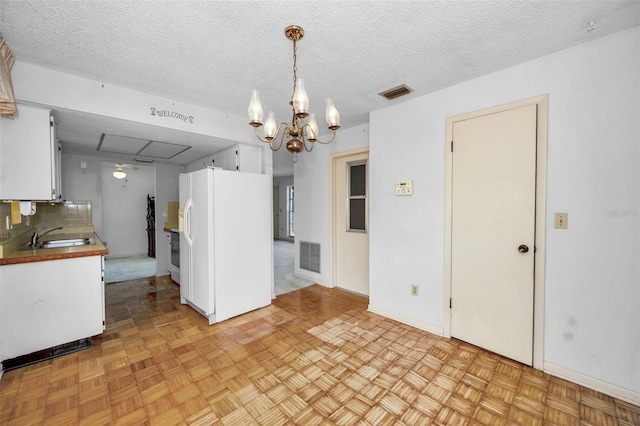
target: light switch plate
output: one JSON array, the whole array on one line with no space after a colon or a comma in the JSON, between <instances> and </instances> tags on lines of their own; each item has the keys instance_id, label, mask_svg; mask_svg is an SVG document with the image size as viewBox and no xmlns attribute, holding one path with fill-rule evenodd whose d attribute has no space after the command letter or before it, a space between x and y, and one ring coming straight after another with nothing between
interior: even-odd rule
<instances>
[{"instance_id":1,"label":"light switch plate","mask_svg":"<svg viewBox=\"0 0 640 426\"><path fill-rule=\"evenodd\" d=\"M396 184L396 195L400 196L401 195L412 195L412 181L408 180L409 181L397 181Z\"/></svg>"},{"instance_id":2,"label":"light switch plate","mask_svg":"<svg viewBox=\"0 0 640 426\"><path fill-rule=\"evenodd\" d=\"M559 229L567 229L568 227L568 213L555 213L554 218L554 228Z\"/></svg>"}]
</instances>

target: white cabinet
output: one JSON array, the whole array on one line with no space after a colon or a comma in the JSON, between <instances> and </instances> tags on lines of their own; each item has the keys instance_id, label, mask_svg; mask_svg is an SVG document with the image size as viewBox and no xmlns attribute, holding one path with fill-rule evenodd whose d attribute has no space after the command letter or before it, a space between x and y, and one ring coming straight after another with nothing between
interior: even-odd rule
<instances>
[{"instance_id":1,"label":"white cabinet","mask_svg":"<svg viewBox=\"0 0 640 426\"><path fill-rule=\"evenodd\" d=\"M211 166L220 168L225 169L225 151L220 151L213 154L211 162L212 162Z\"/></svg>"},{"instance_id":2,"label":"white cabinet","mask_svg":"<svg viewBox=\"0 0 640 426\"><path fill-rule=\"evenodd\" d=\"M262 156L263 148L256 146L241 144L237 145L237 171L262 174L263 173L262 160Z\"/></svg>"},{"instance_id":3,"label":"white cabinet","mask_svg":"<svg viewBox=\"0 0 640 426\"><path fill-rule=\"evenodd\" d=\"M60 161L61 155L60 146L56 139L54 122L49 109L40 108L24 105L18 105L18 113L15 118L0 117L0 199L11 200L61 200L61 194Z\"/></svg>"},{"instance_id":4,"label":"white cabinet","mask_svg":"<svg viewBox=\"0 0 640 426\"><path fill-rule=\"evenodd\" d=\"M213 154L212 157L212 166L228 170L262 174L262 153L263 149L261 147L243 144L237 144Z\"/></svg>"},{"instance_id":5,"label":"white cabinet","mask_svg":"<svg viewBox=\"0 0 640 426\"><path fill-rule=\"evenodd\" d=\"M0 317L2 344L1 360L9 359L103 333L104 321L104 285L102 277L103 256L98 256L83 257L0 266Z\"/></svg>"}]
</instances>

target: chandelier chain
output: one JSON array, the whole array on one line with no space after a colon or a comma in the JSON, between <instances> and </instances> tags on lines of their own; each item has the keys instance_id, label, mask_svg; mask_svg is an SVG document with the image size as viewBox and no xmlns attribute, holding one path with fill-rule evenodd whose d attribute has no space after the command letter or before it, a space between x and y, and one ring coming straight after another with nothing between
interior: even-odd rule
<instances>
[{"instance_id":1,"label":"chandelier chain","mask_svg":"<svg viewBox=\"0 0 640 426\"><path fill-rule=\"evenodd\" d=\"M293 39L293 92L294 94L296 89L297 69L297 50L296 39Z\"/></svg>"}]
</instances>

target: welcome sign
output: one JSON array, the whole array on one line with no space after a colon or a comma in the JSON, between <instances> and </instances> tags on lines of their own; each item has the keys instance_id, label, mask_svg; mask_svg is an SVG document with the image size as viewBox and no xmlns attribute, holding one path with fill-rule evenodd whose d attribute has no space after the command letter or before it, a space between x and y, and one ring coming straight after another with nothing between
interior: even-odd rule
<instances>
[{"instance_id":1,"label":"welcome sign","mask_svg":"<svg viewBox=\"0 0 640 426\"><path fill-rule=\"evenodd\" d=\"M160 118L172 118L177 119L190 124L194 124L194 117L190 115L188 116L184 114L174 111L163 109L158 109L155 107L151 107L150 110L152 116L156 116Z\"/></svg>"}]
</instances>

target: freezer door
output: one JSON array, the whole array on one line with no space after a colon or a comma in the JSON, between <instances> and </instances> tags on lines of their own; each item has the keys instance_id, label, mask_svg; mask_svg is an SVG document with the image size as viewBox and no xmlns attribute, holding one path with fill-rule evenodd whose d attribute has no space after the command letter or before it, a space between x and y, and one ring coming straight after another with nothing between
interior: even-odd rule
<instances>
[{"instance_id":1,"label":"freezer door","mask_svg":"<svg viewBox=\"0 0 640 426\"><path fill-rule=\"evenodd\" d=\"M190 173L190 191L191 199L187 201L185 212L185 229L183 234L190 247L190 294L188 300L207 317L214 314L214 264L213 241L213 197L212 193L213 181L213 171L209 168Z\"/></svg>"},{"instance_id":2,"label":"freezer door","mask_svg":"<svg viewBox=\"0 0 640 426\"><path fill-rule=\"evenodd\" d=\"M179 224L180 234L179 242L180 248L180 263L181 267L180 276L181 281L180 285L181 303L185 304L187 301L192 299L192 278L191 245L185 234L187 227L187 203L191 201L190 188L190 174L179 174L179 208L182 213L178 219L182 222Z\"/></svg>"}]
</instances>

